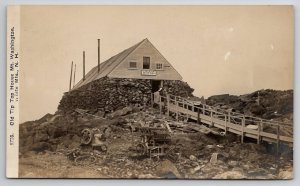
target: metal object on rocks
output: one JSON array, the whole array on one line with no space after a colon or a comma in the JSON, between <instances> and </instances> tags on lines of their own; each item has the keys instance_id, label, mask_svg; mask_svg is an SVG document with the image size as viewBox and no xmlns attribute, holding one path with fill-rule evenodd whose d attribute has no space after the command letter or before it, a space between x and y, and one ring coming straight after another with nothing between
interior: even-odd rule
<instances>
[{"instance_id":1,"label":"metal object on rocks","mask_svg":"<svg viewBox=\"0 0 300 186\"><path fill-rule=\"evenodd\" d=\"M96 162L96 157L92 155L86 155L82 156L79 156L74 159L76 160L74 160L76 165L80 165L85 166L90 165Z\"/></svg>"},{"instance_id":2,"label":"metal object on rocks","mask_svg":"<svg viewBox=\"0 0 300 186\"><path fill-rule=\"evenodd\" d=\"M85 145L87 145L91 143L93 136L93 132L89 129L85 128L87 129L83 129L81 133L82 134L81 143Z\"/></svg>"},{"instance_id":3,"label":"metal object on rocks","mask_svg":"<svg viewBox=\"0 0 300 186\"><path fill-rule=\"evenodd\" d=\"M86 128L87 129L83 129L81 133L82 134L81 143L84 145L91 145L94 151L95 150L103 152L107 152L107 148L108 149L105 143L106 139L105 134L102 134L100 130L97 128L90 129Z\"/></svg>"},{"instance_id":4,"label":"metal object on rocks","mask_svg":"<svg viewBox=\"0 0 300 186\"><path fill-rule=\"evenodd\" d=\"M180 155L179 145L178 147L177 145L172 143L171 135L170 134L167 129L163 128L162 128L161 128L139 127L138 130L140 134L141 139L140 143L136 145L136 152L140 155L146 155L150 157L150 158L154 160L158 160L162 157L168 158L170 160L176 162Z\"/></svg>"}]
</instances>

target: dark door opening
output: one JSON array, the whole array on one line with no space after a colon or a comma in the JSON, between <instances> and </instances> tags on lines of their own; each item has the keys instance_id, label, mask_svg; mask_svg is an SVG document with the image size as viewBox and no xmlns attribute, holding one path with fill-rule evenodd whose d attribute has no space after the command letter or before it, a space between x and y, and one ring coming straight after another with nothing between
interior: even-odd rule
<instances>
[{"instance_id":1,"label":"dark door opening","mask_svg":"<svg viewBox=\"0 0 300 186\"><path fill-rule=\"evenodd\" d=\"M161 84L161 80L151 80L151 85L152 93L153 93L159 90Z\"/></svg>"},{"instance_id":2,"label":"dark door opening","mask_svg":"<svg viewBox=\"0 0 300 186\"><path fill-rule=\"evenodd\" d=\"M150 57L143 57L143 69L150 69Z\"/></svg>"}]
</instances>

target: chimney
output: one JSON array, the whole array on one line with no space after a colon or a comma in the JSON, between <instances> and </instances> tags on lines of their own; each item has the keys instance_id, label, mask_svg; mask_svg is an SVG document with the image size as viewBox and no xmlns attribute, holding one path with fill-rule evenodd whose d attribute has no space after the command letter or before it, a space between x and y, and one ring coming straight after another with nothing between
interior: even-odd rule
<instances>
[{"instance_id":1,"label":"chimney","mask_svg":"<svg viewBox=\"0 0 300 186\"><path fill-rule=\"evenodd\" d=\"M74 69L74 73L73 84L73 88L75 85L75 79L76 69L76 65L75 63Z\"/></svg>"},{"instance_id":2,"label":"chimney","mask_svg":"<svg viewBox=\"0 0 300 186\"><path fill-rule=\"evenodd\" d=\"M85 51L83 51L83 82L85 79Z\"/></svg>"},{"instance_id":3,"label":"chimney","mask_svg":"<svg viewBox=\"0 0 300 186\"><path fill-rule=\"evenodd\" d=\"M69 88L69 92L71 90L72 80L73 66L73 60L71 64L71 70L70 79Z\"/></svg>"},{"instance_id":4,"label":"chimney","mask_svg":"<svg viewBox=\"0 0 300 186\"><path fill-rule=\"evenodd\" d=\"M98 39L98 73L100 73L100 39Z\"/></svg>"}]
</instances>

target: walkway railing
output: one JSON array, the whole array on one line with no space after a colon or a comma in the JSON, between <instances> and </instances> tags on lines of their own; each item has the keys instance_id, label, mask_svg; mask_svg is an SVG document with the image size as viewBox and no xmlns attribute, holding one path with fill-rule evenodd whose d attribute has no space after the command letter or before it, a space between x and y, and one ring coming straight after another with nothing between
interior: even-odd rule
<instances>
[{"instance_id":1,"label":"walkway railing","mask_svg":"<svg viewBox=\"0 0 300 186\"><path fill-rule=\"evenodd\" d=\"M155 103L159 105L161 114L164 110L167 115L174 114L177 120L181 116L192 119L197 120L198 123L202 123L219 128L224 130L225 134L228 132L232 132L241 136L241 141L243 144L245 137L256 139L259 145L262 141L272 142L276 143L278 147L281 142L289 144L291 147L293 144L293 124L276 121L268 120L256 117L246 115L239 113L226 110L214 107L201 103L196 102L188 100L184 98L172 95L168 95L166 96L159 96L159 99L154 100Z\"/></svg>"}]
</instances>

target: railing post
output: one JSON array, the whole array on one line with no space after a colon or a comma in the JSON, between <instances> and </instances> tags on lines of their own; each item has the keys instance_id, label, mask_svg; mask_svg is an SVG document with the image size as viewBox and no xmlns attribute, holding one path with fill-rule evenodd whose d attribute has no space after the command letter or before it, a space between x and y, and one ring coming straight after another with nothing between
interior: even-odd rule
<instances>
[{"instance_id":1,"label":"railing post","mask_svg":"<svg viewBox=\"0 0 300 186\"><path fill-rule=\"evenodd\" d=\"M228 122L231 123L231 113L232 112L228 111Z\"/></svg>"},{"instance_id":2,"label":"railing post","mask_svg":"<svg viewBox=\"0 0 300 186\"><path fill-rule=\"evenodd\" d=\"M179 111L179 106L177 98L177 96L175 96L176 112L176 119L178 122L179 118L179 112L178 109Z\"/></svg>"},{"instance_id":3,"label":"railing post","mask_svg":"<svg viewBox=\"0 0 300 186\"><path fill-rule=\"evenodd\" d=\"M212 108L210 108L210 112L211 122L211 126L213 126L213 112Z\"/></svg>"},{"instance_id":4,"label":"railing post","mask_svg":"<svg viewBox=\"0 0 300 186\"><path fill-rule=\"evenodd\" d=\"M241 138L241 143L244 143L244 133L245 121L245 117L244 115L242 121L242 125Z\"/></svg>"},{"instance_id":5,"label":"railing post","mask_svg":"<svg viewBox=\"0 0 300 186\"><path fill-rule=\"evenodd\" d=\"M279 151L280 137L280 126L281 125L277 124L277 135L276 148L276 155L278 156L279 155Z\"/></svg>"},{"instance_id":6,"label":"railing post","mask_svg":"<svg viewBox=\"0 0 300 186\"><path fill-rule=\"evenodd\" d=\"M200 107L197 107L197 123L200 124Z\"/></svg>"},{"instance_id":7,"label":"railing post","mask_svg":"<svg viewBox=\"0 0 300 186\"><path fill-rule=\"evenodd\" d=\"M261 133L260 135L261 131L262 124L262 120L261 118L258 124L258 133L257 140L257 144L260 144L261 138Z\"/></svg>"},{"instance_id":8,"label":"railing post","mask_svg":"<svg viewBox=\"0 0 300 186\"><path fill-rule=\"evenodd\" d=\"M153 109L154 105L154 95L155 94L151 93L151 106Z\"/></svg>"},{"instance_id":9,"label":"railing post","mask_svg":"<svg viewBox=\"0 0 300 186\"><path fill-rule=\"evenodd\" d=\"M227 115L225 113L225 136L227 133Z\"/></svg>"},{"instance_id":10,"label":"railing post","mask_svg":"<svg viewBox=\"0 0 300 186\"><path fill-rule=\"evenodd\" d=\"M169 117L170 113L170 96L171 95L167 94L167 114Z\"/></svg>"},{"instance_id":11,"label":"railing post","mask_svg":"<svg viewBox=\"0 0 300 186\"><path fill-rule=\"evenodd\" d=\"M202 111L203 113L201 114L205 115L205 105L203 103L202 107Z\"/></svg>"},{"instance_id":12,"label":"railing post","mask_svg":"<svg viewBox=\"0 0 300 186\"><path fill-rule=\"evenodd\" d=\"M161 100L162 98L159 94L159 103L160 115L162 114L162 101Z\"/></svg>"}]
</instances>

